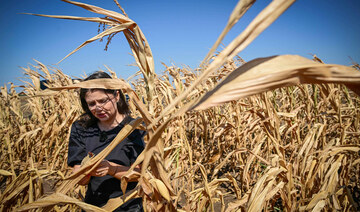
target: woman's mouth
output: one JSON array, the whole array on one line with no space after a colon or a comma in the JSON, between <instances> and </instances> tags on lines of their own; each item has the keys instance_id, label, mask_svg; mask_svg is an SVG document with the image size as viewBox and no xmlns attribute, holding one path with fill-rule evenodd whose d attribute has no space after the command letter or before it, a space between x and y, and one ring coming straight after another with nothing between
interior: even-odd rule
<instances>
[{"instance_id":1,"label":"woman's mouth","mask_svg":"<svg viewBox=\"0 0 360 212\"><path fill-rule=\"evenodd\" d=\"M99 118L105 118L106 116L105 112L104 114L97 114L95 115Z\"/></svg>"}]
</instances>

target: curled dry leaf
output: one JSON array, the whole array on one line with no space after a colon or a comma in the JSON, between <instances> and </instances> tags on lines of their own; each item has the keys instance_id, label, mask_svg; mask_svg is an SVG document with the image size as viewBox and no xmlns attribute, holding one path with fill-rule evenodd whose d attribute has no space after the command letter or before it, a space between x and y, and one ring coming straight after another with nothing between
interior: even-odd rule
<instances>
[{"instance_id":1,"label":"curled dry leaf","mask_svg":"<svg viewBox=\"0 0 360 212\"><path fill-rule=\"evenodd\" d=\"M58 87L53 87L49 88L49 89L57 91L61 90L65 90L81 88L91 88L110 89L115 89L113 90L120 89L127 89L129 86L123 80L119 79L91 79L93 80L89 80L66 86Z\"/></svg>"},{"instance_id":2,"label":"curled dry leaf","mask_svg":"<svg viewBox=\"0 0 360 212\"><path fill-rule=\"evenodd\" d=\"M35 209L42 208L44 207L57 205L61 203L71 204L75 204L81 208L86 211L93 212L105 212L107 211L103 209L86 203L77 199L68 196L60 193L54 193L54 194L38 200L35 202L28 204L16 209L16 211L27 211L31 209Z\"/></svg>"},{"instance_id":3,"label":"curled dry leaf","mask_svg":"<svg viewBox=\"0 0 360 212\"><path fill-rule=\"evenodd\" d=\"M158 179L150 179L149 181L156 189L161 195L162 197L168 201L171 201L170 195L169 191L163 182Z\"/></svg>"},{"instance_id":4,"label":"curled dry leaf","mask_svg":"<svg viewBox=\"0 0 360 212\"><path fill-rule=\"evenodd\" d=\"M209 92L196 103L191 109L200 110L219 105L231 101L279 88L294 85L316 83L341 83L350 86L360 96L360 89L356 88L356 86L360 87L360 72L350 67L338 65L321 64L297 55L282 55L256 59L249 62L236 69L211 91Z\"/></svg>"}]
</instances>

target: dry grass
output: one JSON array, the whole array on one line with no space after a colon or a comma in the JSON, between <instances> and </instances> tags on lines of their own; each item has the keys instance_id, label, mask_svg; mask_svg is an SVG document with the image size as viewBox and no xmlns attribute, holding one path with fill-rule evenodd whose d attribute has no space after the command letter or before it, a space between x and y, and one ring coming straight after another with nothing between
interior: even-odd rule
<instances>
[{"instance_id":1,"label":"dry grass","mask_svg":"<svg viewBox=\"0 0 360 212\"><path fill-rule=\"evenodd\" d=\"M253 22L263 20L269 24L248 32L249 36L241 35L209 64L205 64L195 70L168 66L161 76L139 66L145 77L139 77L127 83L117 80L92 83L96 87L121 88L130 96L129 104L134 117L142 117L144 124L139 126L139 122L133 123L120 133L114 144L137 126L147 129L146 148L132 167L139 163L143 164L140 176L130 170L122 181L123 186L131 178L138 178L139 184L127 197L142 196L148 211L261 211L331 211L335 210L354 211L359 209L360 181L360 144L360 98L343 84L300 84L296 83L258 86L262 81L260 76L268 76L282 69L275 66L269 71L255 75L259 80L245 91L241 91L241 86L231 82L246 79L239 72L250 75L254 61L247 63L243 66L244 61L233 55L244 47L287 8L277 9L278 0ZM0 211L25 210L40 210L71 211L81 208L91 211L111 210L123 202L121 198L113 200L102 209L81 202L85 188L75 185L78 179L92 169L106 154L108 150L89 160L79 172L69 176L69 169L66 164L69 129L72 123L82 113L77 94L72 88L90 86L81 82L74 85L71 79L60 71L39 64L24 69L28 82L24 82L24 96L16 93L13 86L1 88L0 115L0 137L1 141L0 164ZM358 93L359 71L345 66L331 66L300 59L286 66L290 68L279 77L292 72L292 77L309 80L299 82L324 83L334 82L344 83ZM214 107L209 107L206 96L222 98L221 94L228 94L227 85L233 85L239 93L223 100ZM317 70L318 75L308 75L304 79L297 71L300 67L292 64L307 65L305 70ZM40 79L46 79L49 86L58 91L40 91ZM144 55L138 55L137 61L144 61ZM194 110L200 105L205 106L200 110ZM218 89L220 94L212 94ZM251 5L250 0L244 7Z\"/></svg>"}]
</instances>

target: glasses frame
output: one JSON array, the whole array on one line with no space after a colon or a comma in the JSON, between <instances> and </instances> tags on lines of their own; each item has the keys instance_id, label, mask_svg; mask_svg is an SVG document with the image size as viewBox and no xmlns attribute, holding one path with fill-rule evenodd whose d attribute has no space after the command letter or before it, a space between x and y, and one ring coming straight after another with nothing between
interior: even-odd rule
<instances>
[{"instance_id":1,"label":"glasses frame","mask_svg":"<svg viewBox=\"0 0 360 212\"><path fill-rule=\"evenodd\" d=\"M96 110L97 106L98 107L103 109L106 104L114 99L115 99L115 97L109 98L111 97L107 97L104 101L105 102L99 103L100 102L95 102L95 105L90 106L88 102L87 105L90 111L95 110Z\"/></svg>"}]
</instances>

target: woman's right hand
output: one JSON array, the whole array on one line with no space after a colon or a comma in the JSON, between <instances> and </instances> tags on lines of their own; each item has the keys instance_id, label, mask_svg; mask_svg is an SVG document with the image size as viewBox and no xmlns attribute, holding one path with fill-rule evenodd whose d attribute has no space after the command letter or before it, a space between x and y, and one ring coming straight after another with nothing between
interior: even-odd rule
<instances>
[{"instance_id":1,"label":"woman's right hand","mask_svg":"<svg viewBox=\"0 0 360 212\"><path fill-rule=\"evenodd\" d=\"M87 175L80 180L77 184L82 185L87 185L89 183L91 176L89 173L88 175ZM72 172L73 173L77 172L81 167L81 165L74 165Z\"/></svg>"}]
</instances>

